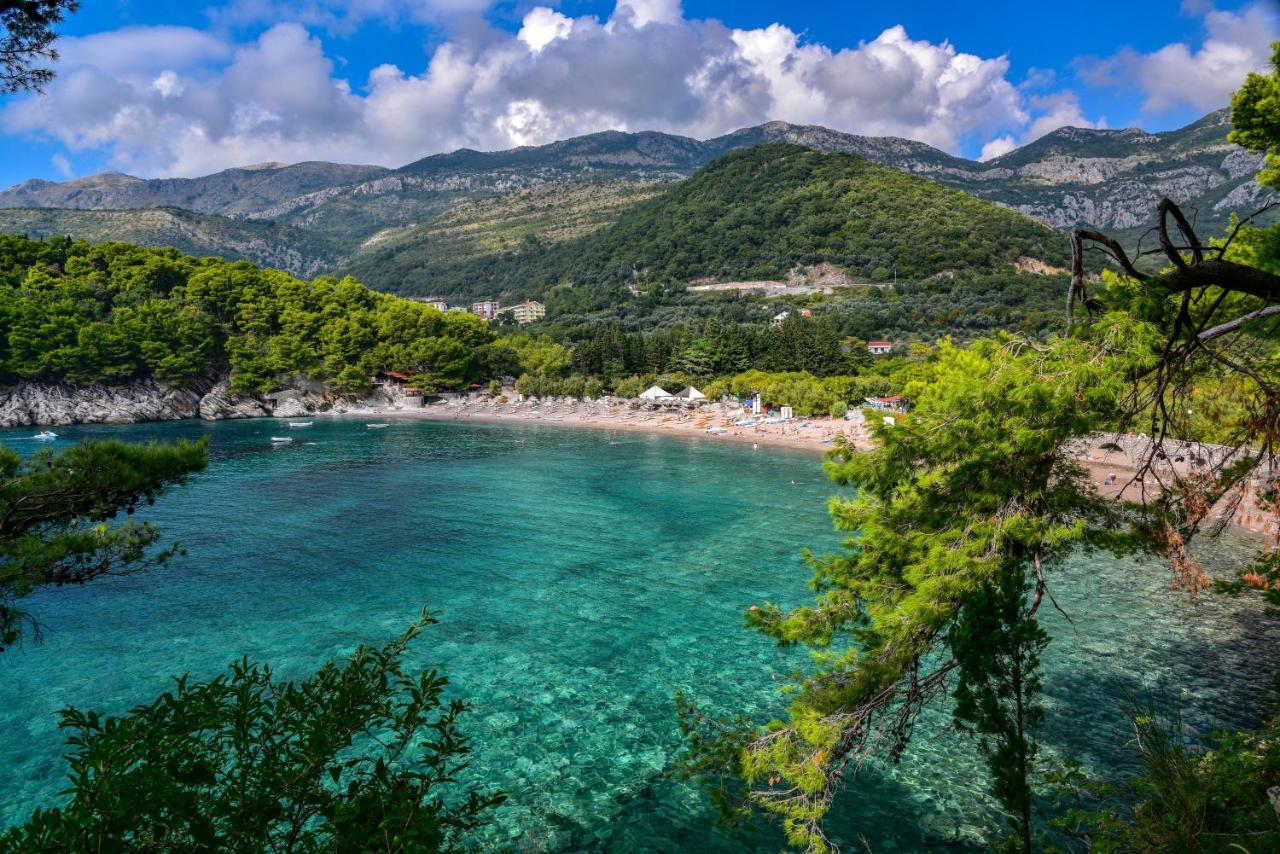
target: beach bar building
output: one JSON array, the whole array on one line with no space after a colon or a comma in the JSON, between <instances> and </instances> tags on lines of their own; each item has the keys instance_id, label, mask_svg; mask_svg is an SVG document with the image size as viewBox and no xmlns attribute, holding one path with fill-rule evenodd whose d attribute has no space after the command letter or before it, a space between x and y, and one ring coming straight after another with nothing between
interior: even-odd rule
<instances>
[{"instance_id":1,"label":"beach bar building","mask_svg":"<svg viewBox=\"0 0 1280 854\"><path fill-rule=\"evenodd\" d=\"M418 398L422 397L422 391L408 384L421 372L417 371L407 371L403 372L383 369L373 378L374 384L388 388L395 387L403 396Z\"/></svg>"},{"instance_id":2,"label":"beach bar building","mask_svg":"<svg viewBox=\"0 0 1280 854\"><path fill-rule=\"evenodd\" d=\"M901 396L892 396L888 397L868 397L864 399L866 406L872 409L882 411L905 412L907 408L907 399Z\"/></svg>"}]
</instances>

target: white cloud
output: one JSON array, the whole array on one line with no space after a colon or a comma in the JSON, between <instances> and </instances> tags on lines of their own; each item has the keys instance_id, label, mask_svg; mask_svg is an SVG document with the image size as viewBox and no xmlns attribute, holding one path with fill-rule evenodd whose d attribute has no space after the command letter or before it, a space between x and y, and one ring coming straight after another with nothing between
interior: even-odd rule
<instances>
[{"instance_id":1,"label":"white cloud","mask_svg":"<svg viewBox=\"0 0 1280 854\"><path fill-rule=\"evenodd\" d=\"M1027 121L1019 91L1007 80L1008 62L1004 57L985 59L958 51L951 45L911 40L901 26L890 28L870 43L835 52L820 44L801 45L797 35L783 26L776 24L761 30L734 32L734 39L742 55L770 92L773 117L792 122L821 124L865 134L900 136L916 139L955 152L962 138L974 134L983 135Z\"/></svg>"},{"instance_id":2,"label":"white cloud","mask_svg":"<svg viewBox=\"0 0 1280 854\"><path fill-rule=\"evenodd\" d=\"M158 75L152 82L152 87L164 97L172 97L181 95L184 90L183 84L177 74L171 70L165 70Z\"/></svg>"},{"instance_id":3,"label":"white cloud","mask_svg":"<svg viewBox=\"0 0 1280 854\"><path fill-rule=\"evenodd\" d=\"M1186 43L1172 43L1150 53L1141 53L1127 48L1106 59L1087 58L1078 65L1082 78L1093 85L1137 89L1144 96L1143 111L1158 113L1183 105L1206 111L1226 106L1230 95L1243 81L1247 73L1264 69L1271 54L1270 44L1280 38L1280 13L1272 2L1262 0L1237 12L1220 11L1206 2L1183 3L1184 12L1202 17L1206 36L1198 49Z\"/></svg>"},{"instance_id":4,"label":"white cloud","mask_svg":"<svg viewBox=\"0 0 1280 854\"><path fill-rule=\"evenodd\" d=\"M134 26L82 37L67 37L59 40L58 48L61 58L58 66L63 70L87 67L110 73L124 73L173 68L189 68L229 58L233 49L225 40L206 32L181 26Z\"/></svg>"},{"instance_id":5,"label":"white cloud","mask_svg":"<svg viewBox=\"0 0 1280 854\"><path fill-rule=\"evenodd\" d=\"M56 153L50 157L50 161L53 166L62 177L69 178L74 175L74 170L68 158L64 154Z\"/></svg>"},{"instance_id":6,"label":"white cloud","mask_svg":"<svg viewBox=\"0 0 1280 854\"><path fill-rule=\"evenodd\" d=\"M1092 120L1084 115L1077 96L1070 92L1058 92L1045 95L1033 95L1028 98L1028 106L1034 118L1020 135L1006 134L993 139L983 145L978 160L985 161L998 157L1063 127L1103 128L1107 126L1105 119Z\"/></svg>"},{"instance_id":7,"label":"white cloud","mask_svg":"<svg viewBox=\"0 0 1280 854\"><path fill-rule=\"evenodd\" d=\"M567 37L572 29L572 19L547 7L536 7L523 17L522 26L517 35L518 39L526 44L534 54L540 53L545 46L555 40Z\"/></svg>"},{"instance_id":8,"label":"white cloud","mask_svg":"<svg viewBox=\"0 0 1280 854\"><path fill-rule=\"evenodd\" d=\"M1074 93L1060 92L1054 94L1030 97L1030 105L1036 116L1023 135L1021 144L1026 144L1062 127L1106 128L1105 119L1091 120L1083 114L1078 98Z\"/></svg>"},{"instance_id":9,"label":"white cloud","mask_svg":"<svg viewBox=\"0 0 1280 854\"><path fill-rule=\"evenodd\" d=\"M569 17L546 6L531 8L515 34L472 23L449 28L450 37L431 52L424 70L381 65L363 81L340 78L320 39L302 25L337 26L377 15L407 18L473 11L488 0L311 0L290 6L299 22L275 24L250 43L236 45L221 37L183 28L129 28L74 41L48 94L13 101L0 112L0 124L7 132L57 139L71 152L105 156L113 168L144 175L192 175L257 161L319 159L399 165L431 153L465 146L486 149L541 143L602 129L660 130L704 138L773 119L828 126L846 132L914 138L953 152L985 142L985 155L1065 123L1090 125L1073 96L1048 92L1033 95L1009 82L1007 57L978 57L949 44L912 39L902 27L889 28L873 40L840 50L807 41L780 23L748 31L684 17L679 0L620 0L610 18ZM265 21L286 6L276 0L238 0L218 13Z\"/></svg>"},{"instance_id":10,"label":"white cloud","mask_svg":"<svg viewBox=\"0 0 1280 854\"><path fill-rule=\"evenodd\" d=\"M978 159L981 161L986 161L1010 152L1014 150L1018 147L1018 143L1012 135L1004 135L991 140L983 145Z\"/></svg>"},{"instance_id":11,"label":"white cloud","mask_svg":"<svg viewBox=\"0 0 1280 854\"><path fill-rule=\"evenodd\" d=\"M630 19L631 26L643 27L651 23L670 24L680 24L683 18L683 12L680 0L618 0L615 17L620 20L625 17Z\"/></svg>"}]
</instances>

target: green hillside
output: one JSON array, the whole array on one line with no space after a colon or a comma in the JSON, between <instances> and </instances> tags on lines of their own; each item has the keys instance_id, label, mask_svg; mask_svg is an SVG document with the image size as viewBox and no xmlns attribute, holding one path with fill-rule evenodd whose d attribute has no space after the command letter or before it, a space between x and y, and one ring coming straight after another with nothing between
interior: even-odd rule
<instances>
[{"instance_id":1,"label":"green hillside","mask_svg":"<svg viewBox=\"0 0 1280 854\"><path fill-rule=\"evenodd\" d=\"M62 238L40 241L0 234L0 387L25 380L83 385L151 379L182 386L229 376L233 392L269 392L302 376L354 393L368 387L371 375L381 369L420 372L417 381L427 387L455 387L490 376L482 355L495 336L484 321L468 313L443 313L426 305L369 290L352 279L319 278L306 283L278 270L264 270L246 262L186 256L173 249L146 248L119 243L94 244Z\"/></svg>"},{"instance_id":2,"label":"green hillside","mask_svg":"<svg viewBox=\"0 0 1280 854\"><path fill-rule=\"evenodd\" d=\"M187 255L215 256L230 260L246 260L308 278L333 269L338 264L339 252L322 237L309 231L268 221L235 219L222 216L197 213L180 208L167 207L141 210L98 210L23 208L0 209L0 233L22 234L33 237L70 236L93 243L116 241L151 247L172 247Z\"/></svg>"},{"instance_id":3,"label":"green hillside","mask_svg":"<svg viewBox=\"0 0 1280 854\"><path fill-rule=\"evenodd\" d=\"M482 266L500 257L532 249L538 251L573 242L613 224L624 211L663 192L668 185L657 181L559 181L500 196L490 196L463 202L423 224L383 230L365 242L343 270L375 287L425 295L428 281L474 264Z\"/></svg>"},{"instance_id":4,"label":"green hillside","mask_svg":"<svg viewBox=\"0 0 1280 854\"><path fill-rule=\"evenodd\" d=\"M1066 263L1067 244L1062 235L1028 218L934 182L851 155L820 153L789 145L769 145L730 153L655 201L632 211L588 247L573 269L580 274L617 277L633 267L643 279L656 282L684 282L696 279L743 280L782 278L793 266L829 262L866 277L896 264L900 277L923 278L948 270L993 271L1026 256L1058 264Z\"/></svg>"},{"instance_id":5,"label":"green hillside","mask_svg":"<svg viewBox=\"0 0 1280 854\"><path fill-rule=\"evenodd\" d=\"M526 233L520 249L460 255L448 241L432 238L428 230L419 241L391 241L356 260L347 268L372 286L405 293L451 295L514 295L543 293L561 283L611 289L631 282L643 286L707 280L778 280L796 265L835 264L855 277L887 279L896 266L900 278L921 279L947 272L994 272L1025 256L1062 266L1067 260L1067 242L1061 234L1017 213L930 181L852 155L821 153L790 145L767 145L730 153L653 199L624 209L613 226L571 242L546 241L536 229Z\"/></svg>"}]
</instances>

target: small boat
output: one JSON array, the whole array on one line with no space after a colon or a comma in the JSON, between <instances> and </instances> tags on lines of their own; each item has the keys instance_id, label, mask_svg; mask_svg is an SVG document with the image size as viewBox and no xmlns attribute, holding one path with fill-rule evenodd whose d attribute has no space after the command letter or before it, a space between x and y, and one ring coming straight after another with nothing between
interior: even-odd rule
<instances>
[{"instance_id":1,"label":"small boat","mask_svg":"<svg viewBox=\"0 0 1280 854\"><path fill-rule=\"evenodd\" d=\"M290 437L278 437L272 436L270 441L274 444L285 444L292 443L294 440Z\"/></svg>"},{"instance_id":2,"label":"small boat","mask_svg":"<svg viewBox=\"0 0 1280 854\"><path fill-rule=\"evenodd\" d=\"M314 424L312 421L298 422L289 421L287 425L291 428L305 428L310 427Z\"/></svg>"},{"instance_id":3,"label":"small boat","mask_svg":"<svg viewBox=\"0 0 1280 854\"><path fill-rule=\"evenodd\" d=\"M391 425L387 423L367 423L366 427L370 429L378 429L385 428Z\"/></svg>"},{"instance_id":4,"label":"small boat","mask_svg":"<svg viewBox=\"0 0 1280 854\"><path fill-rule=\"evenodd\" d=\"M32 437L33 439L43 441L49 441L57 439L59 435L54 432L46 430L39 433Z\"/></svg>"}]
</instances>

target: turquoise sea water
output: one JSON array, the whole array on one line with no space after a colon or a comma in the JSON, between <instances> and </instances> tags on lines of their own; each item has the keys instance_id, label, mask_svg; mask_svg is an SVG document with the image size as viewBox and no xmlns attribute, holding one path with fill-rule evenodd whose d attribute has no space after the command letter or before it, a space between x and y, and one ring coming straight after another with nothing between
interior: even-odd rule
<instances>
[{"instance_id":1,"label":"turquoise sea water","mask_svg":"<svg viewBox=\"0 0 1280 854\"><path fill-rule=\"evenodd\" d=\"M0 656L0 764L8 783L0 796L0 827L19 821L35 806L55 801L63 782L56 712L68 703L117 713L166 689L168 675L187 671L206 679L243 654L271 662L281 676L299 677L361 643L380 643L400 633L426 601L443 617L411 651L414 663L439 666L474 707L465 724L475 747L473 773L511 796L477 844L492 850L770 850L780 843L768 828L730 837L713 828L708 798L670 775L679 746L672 698L677 689L693 693L711 706L764 718L782 708L777 687L804 655L782 653L740 625L745 607L767 599L794 604L808 596L800 546L835 547L824 504L835 491L812 454L751 451L722 443L552 428L406 423L370 431L361 422L318 420L289 447L271 448L267 439L288 429L280 421L64 429L65 440L107 435L138 439L207 435L212 439L210 469L141 514L190 550L164 570L31 597L27 604L44 626L43 643ZM1047 614L1055 641L1045 659L1049 719L1042 737L1049 750L1066 750L1099 771L1122 771L1124 732L1116 701L1152 693L1182 705L1193 725L1249 725L1266 708L1278 632L1245 603L1170 593L1166 569L1152 562L1081 556L1054 574L1055 593L1076 624ZM978 846L999 820L991 811L979 758L970 742L944 731L945 709L929 713L901 765L867 769L837 810L836 835L857 848L860 835L877 851ZM0 439L30 451L26 430Z\"/></svg>"}]
</instances>

